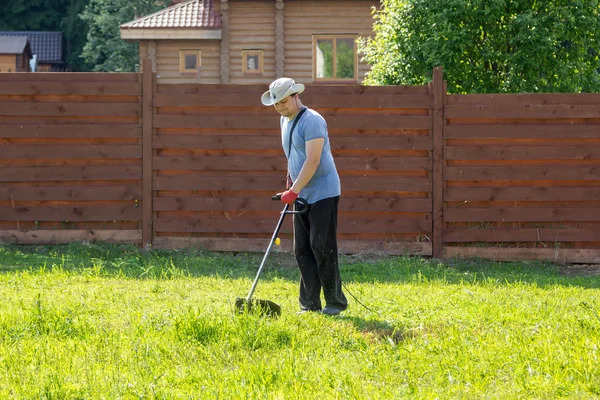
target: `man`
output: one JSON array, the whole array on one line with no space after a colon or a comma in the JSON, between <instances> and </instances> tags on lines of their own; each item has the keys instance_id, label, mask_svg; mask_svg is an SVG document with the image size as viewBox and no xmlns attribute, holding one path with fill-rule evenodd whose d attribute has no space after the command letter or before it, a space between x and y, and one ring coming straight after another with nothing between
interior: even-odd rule
<instances>
[{"instance_id":1,"label":"man","mask_svg":"<svg viewBox=\"0 0 600 400\"><path fill-rule=\"evenodd\" d=\"M328 315L336 315L347 309L347 300L343 292L338 261L337 236L337 224L338 204L341 191L340 181L331 152L326 122L322 116L315 111L304 106L299 97L306 87L289 78L280 78L271 83L269 90L262 95L261 100L264 105L269 106L273 105L281 115L280 121L283 147L288 163L288 183L287 190L281 194L281 202L292 205L299 196L308 202L308 213L294 215L294 254L300 270L301 276L299 300L301 312L318 311ZM326 306L322 309L321 296L322 288Z\"/></svg>"}]
</instances>

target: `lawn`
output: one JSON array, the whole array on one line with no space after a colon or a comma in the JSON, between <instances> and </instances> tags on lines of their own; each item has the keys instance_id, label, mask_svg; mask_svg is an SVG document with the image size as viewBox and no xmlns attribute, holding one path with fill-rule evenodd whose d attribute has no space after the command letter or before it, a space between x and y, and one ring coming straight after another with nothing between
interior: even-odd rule
<instances>
[{"instance_id":1,"label":"lawn","mask_svg":"<svg viewBox=\"0 0 600 400\"><path fill-rule=\"evenodd\" d=\"M258 315L234 315L234 300L247 294L259 264L262 254L220 254L201 251L161 251L141 252L130 246L73 244L66 246L0 246L0 398L73 399L432 399L600 398L600 275L567 274L558 266L542 263L497 263L473 260L440 261L410 257L341 257L341 267L351 308L339 317L329 317L315 313L296 315L298 275L290 254L272 254L255 296L281 304L283 310L280 318L265 318Z\"/></svg>"}]
</instances>

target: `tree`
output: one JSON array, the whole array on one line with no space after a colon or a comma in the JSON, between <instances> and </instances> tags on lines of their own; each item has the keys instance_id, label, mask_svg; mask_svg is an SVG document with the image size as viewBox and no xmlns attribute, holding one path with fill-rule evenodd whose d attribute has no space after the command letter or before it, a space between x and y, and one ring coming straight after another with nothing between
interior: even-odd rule
<instances>
[{"instance_id":1,"label":"tree","mask_svg":"<svg viewBox=\"0 0 600 400\"><path fill-rule=\"evenodd\" d=\"M87 37L87 42L83 49L82 57L89 63L94 65L92 70L96 72L131 72L135 70L139 60L139 43L129 43L121 39L119 26L124 23L164 8L169 2L165 0L91 0L80 16L89 26Z\"/></svg>"},{"instance_id":2,"label":"tree","mask_svg":"<svg viewBox=\"0 0 600 400\"><path fill-rule=\"evenodd\" d=\"M30 0L28 1L20 1L6 2L0 6L0 30L25 31L58 31L63 33L64 47L64 57L67 67L75 71L89 71L88 67L80 56L86 39L87 26L78 16L89 0Z\"/></svg>"},{"instance_id":3,"label":"tree","mask_svg":"<svg viewBox=\"0 0 600 400\"><path fill-rule=\"evenodd\" d=\"M430 80L433 67L443 65L449 91L453 93L538 92L600 92L600 4L595 0L382 0L381 9L375 12L374 38L360 40L359 49L372 67L365 80L365 84L394 85L421 85Z\"/></svg>"}]
</instances>

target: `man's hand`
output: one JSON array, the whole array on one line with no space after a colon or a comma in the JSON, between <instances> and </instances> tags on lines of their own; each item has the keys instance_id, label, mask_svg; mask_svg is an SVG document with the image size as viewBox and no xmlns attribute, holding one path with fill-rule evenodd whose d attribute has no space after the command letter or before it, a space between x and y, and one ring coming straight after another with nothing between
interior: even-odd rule
<instances>
[{"instance_id":1,"label":"man's hand","mask_svg":"<svg viewBox=\"0 0 600 400\"><path fill-rule=\"evenodd\" d=\"M281 202L287 204L293 204L298 197L298 194L296 193L291 190L287 190L281 194Z\"/></svg>"}]
</instances>

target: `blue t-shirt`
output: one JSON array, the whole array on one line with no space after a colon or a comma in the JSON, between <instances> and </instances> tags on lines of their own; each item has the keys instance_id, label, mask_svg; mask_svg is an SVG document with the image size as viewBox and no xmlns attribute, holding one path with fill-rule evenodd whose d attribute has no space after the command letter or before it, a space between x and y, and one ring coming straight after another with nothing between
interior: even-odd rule
<instances>
[{"instance_id":1,"label":"blue t-shirt","mask_svg":"<svg viewBox=\"0 0 600 400\"><path fill-rule=\"evenodd\" d=\"M285 117L281 117L282 145L288 161L288 171L293 181L296 180L306 160L306 142L319 138L325 138L320 161L314 175L305 187L300 191L299 196L305 199L310 205L323 199L341 195L341 187L339 178L331 151L326 122L320 114L313 110L307 108L294 128L291 151L288 155L290 135L290 130L296 117L290 121Z\"/></svg>"}]
</instances>

